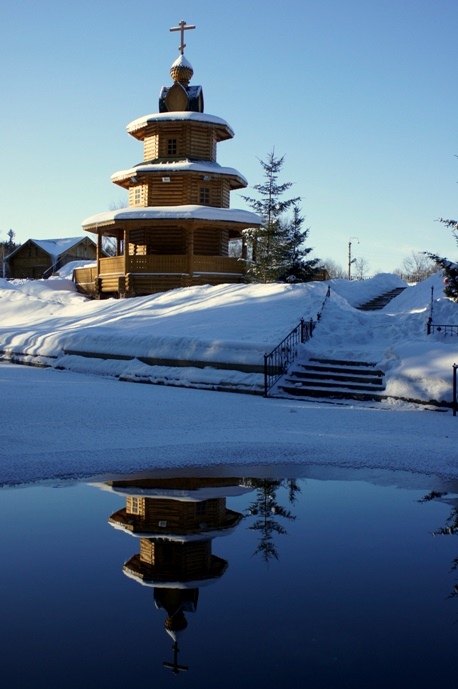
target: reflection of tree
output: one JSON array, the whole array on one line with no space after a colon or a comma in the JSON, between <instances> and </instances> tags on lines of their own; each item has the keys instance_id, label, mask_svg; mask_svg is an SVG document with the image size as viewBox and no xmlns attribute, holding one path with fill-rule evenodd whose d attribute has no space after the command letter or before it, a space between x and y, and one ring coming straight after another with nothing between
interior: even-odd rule
<instances>
[{"instance_id":1,"label":"reflection of tree","mask_svg":"<svg viewBox=\"0 0 458 689\"><path fill-rule=\"evenodd\" d=\"M250 485L256 489L256 498L246 511L246 517L255 517L254 523L248 527L250 530L259 531L260 535L259 543L254 554L260 554L266 563L272 558L278 559L278 552L274 540L275 535L286 535L287 532L283 525L278 522L279 517L291 521L297 518L287 509L278 503L277 492L280 488L286 488L288 492L288 499L291 504L295 503L301 490L294 479L281 480L267 479L250 479Z\"/></svg>"},{"instance_id":2,"label":"reflection of tree","mask_svg":"<svg viewBox=\"0 0 458 689\"><path fill-rule=\"evenodd\" d=\"M444 526L432 532L432 536L439 536L458 535L458 507L454 507L446 521ZM432 491L417 502L424 503L444 496L448 493L442 492ZM452 560L451 571L458 571L458 556ZM452 591L449 596L450 598L454 597L458 597L458 581L454 586Z\"/></svg>"},{"instance_id":3,"label":"reflection of tree","mask_svg":"<svg viewBox=\"0 0 458 689\"><path fill-rule=\"evenodd\" d=\"M454 535L458 534L458 508L454 507L449 517L447 518L445 526L440 528L437 530L432 532L434 536L441 535Z\"/></svg>"},{"instance_id":4,"label":"reflection of tree","mask_svg":"<svg viewBox=\"0 0 458 689\"><path fill-rule=\"evenodd\" d=\"M444 535L442 536L453 535L458 535L458 508L454 507L451 513L447 519L444 527L440 527L437 531L433 531L433 536ZM451 598L458 597L458 581L454 586L449 596ZM458 571L458 556L452 560L451 571Z\"/></svg>"},{"instance_id":5,"label":"reflection of tree","mask_svg":"<svg viewBox=\"0 0 458 689\"><path fill-rule=\"evenodd\" d=\"M431 492L424 496L422 499L418 500L419 503L425 503L444 496L448 494L445 492L431 491Z\"/></svg>"}]
</instances>

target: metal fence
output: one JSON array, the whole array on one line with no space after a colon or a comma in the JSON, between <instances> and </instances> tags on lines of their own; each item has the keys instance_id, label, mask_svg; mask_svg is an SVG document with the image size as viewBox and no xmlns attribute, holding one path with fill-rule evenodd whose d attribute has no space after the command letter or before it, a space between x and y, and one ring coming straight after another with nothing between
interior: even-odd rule
<instances>
[{"instance_id":1,"label":"metal fence","mask_svg":"<svg viewBox=\"0 0 458 689\"><path fill-rule=\"evenodd\" d=\"M453 412L453 416L456 416L458 407L457 396L457 372L458 364L453 364L453 395L452 402Z\"/></svg>"},{"instance_id":2,"label":"metal fence","mask_svg":"<svg viewBox=\"0 0 458 689\"><path fill-rule=\"evenodd\" d=\"M429 335L435 333L443 333L443 335L458 335L458 325L454 324L433 324L428 319L427 328L427 334Z\"/></svg>"},{"instance_id":3,"label":"metal fence","mask_svg":"<svg viewBox=\"0 0 458 689\"><path fill-rule=\"evenodd\" d=\"M286 372L288 368L294 361L297 355L298 345L306 342L311 338L313 330L316 324L313 320L307 321L301 319L300 323L268 354L264 354L264 395L267 396L268 392L282 375Z\"/></svg>"},{"instance_id":4,"label":"metal fence","mask_svg":"<svg viewBox=\"0 0 458 689\"><path fill-rule=\"evenodd\" d=\"M300 323L268 354L264 354L264 396L268 397L268 392L279 379L283 375L287 372L289 366L293 363L297 356L298 345L306 342L311 338L314 329L321 318L324 307L331 293L329 284L315 322L312 318L308 321L301 319Z\"/></svg>"}]
</instances>

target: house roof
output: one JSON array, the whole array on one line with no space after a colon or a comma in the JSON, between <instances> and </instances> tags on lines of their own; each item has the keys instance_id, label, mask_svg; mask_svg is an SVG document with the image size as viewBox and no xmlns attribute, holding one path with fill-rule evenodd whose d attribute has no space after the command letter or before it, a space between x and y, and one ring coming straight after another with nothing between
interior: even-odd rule
<instances>
[{"instance_id":1,"label":"house roof","mask_svg":"<svg viewBox=\"0 0 458 689\"><path fill-rule=\"evenodd\" d=\"M18 247L4 259L8 259L21 249L28 242L32 242L48 254L54 262L63 254L83 240L88 238L85 236L77 236L79 237L43 240L37 239L30 239L26 242Z\"/></svg>"}]
</instances>

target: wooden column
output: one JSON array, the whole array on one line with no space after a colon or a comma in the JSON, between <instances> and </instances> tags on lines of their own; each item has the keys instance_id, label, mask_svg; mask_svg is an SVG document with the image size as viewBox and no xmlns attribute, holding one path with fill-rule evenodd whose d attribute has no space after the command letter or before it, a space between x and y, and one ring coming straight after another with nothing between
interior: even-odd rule
<instances>
[{"instance_id":1,"label":"wooden column","mask_svg":"<svg viewBox=\"0 0 458 689\"><path fill-rule=\"evenodd\" d=\"M241 257L246 260L247 258L247 243L245 237L246 236L242 233L241 232L242 248L242 253Z\"/></svg>"},{"instance_id":2,"label":"wooden column","mask_svg":"<svg viewBox=\"0 0 458 689\"><path fill-rule=\"evenodd\" d=\"M123 266L123 271L125 276L130 271L129 258L128 252L129 252L128 230L124 227L123 236L123 259L124 257Z\"/></svg>"},{"instance_id":3,"label":"wooden column","mask_svg":"<svg viewBox=\"0 0 458 689\"><path fill-rule=\"evenodd\" d=\"M100 274L100 261L102 254L102 233L97 230L97 251L96 255L97 265L97 278Z\"/></svg>"},{"instance_id":4,"label":"wooden column","mask_svg":"<svg viewBox=\"0 0 458 689\"><path fill-rule=\"evenodd\" d=\"M186 245L187 265L187 269L190 277L194 276L193 275L194 267L194 227L188 227L185 229L186 235Z\"/></svg>"}]
</instances>

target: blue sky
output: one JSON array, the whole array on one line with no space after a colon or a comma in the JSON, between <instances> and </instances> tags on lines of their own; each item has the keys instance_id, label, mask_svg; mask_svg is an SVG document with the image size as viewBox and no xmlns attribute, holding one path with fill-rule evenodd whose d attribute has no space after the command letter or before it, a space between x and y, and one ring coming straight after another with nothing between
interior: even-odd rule
<instances>
[{"instance_id":1,"label":"blue sky","mask_svg":"<svg viewBox=\"0 0 458 689\"><path fill-rule=\"evenodd\" d=\"M353 256L367 259L372 272L394 270L411 251L429 250L454 258L458 252L453 236L435 219L458 216L458 152L457 129L458 96L456 90L458 3L454 0L291 0L273 4L258 0L217 3L206 0L177 0L172 3L139 0L130 4L116 0L97 0L66 3L48 0L16 0L1 7L0 48L3 106L0 113L0 238L12 227L19 241L80 235L82 220L125 198L121 189L109 181L112 174L142 161L142 145L126 133L125 126L137 117L157 111L159 88L170 83L169 67L178 55L179 34L168 31L182 19L198 27L186 33L186 56L194 68L193 83L203 85L206 112L225 118L235 131L235 138L218 146L218 162L238 169L252 185L262 180L259 162L272 150L285 157L282 180L294 182L290 195L302 197L302 207L315 255L346 265L348 242L352 238ZM231 195L231 207L247 207L236 191Z\"/></svg>"}]
</instances>

